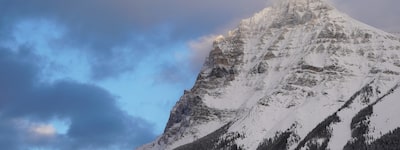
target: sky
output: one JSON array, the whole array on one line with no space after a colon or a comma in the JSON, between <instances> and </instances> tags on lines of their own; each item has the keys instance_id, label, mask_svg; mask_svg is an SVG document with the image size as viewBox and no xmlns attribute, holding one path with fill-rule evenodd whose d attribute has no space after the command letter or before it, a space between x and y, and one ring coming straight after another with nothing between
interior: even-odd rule
<instances>
[{"instance_id":1,"label":"sky","mask_svg":"<svg viewBox=\"0 0 400 150\"><path fill-rule=\"evenodd\" d=\"M190 89L194 82L205 58L211 48L211 43L217 35L226 33L237 25L241 19L249 17L270 4L269 0L206 0L198 1L176 0L49 0L0 0L0 149L15 150L103 150L107 149L130 150L153 140L163 132L170 111L185 89ZM400 32L399 0L332 0L338 9L363 22L389 32Z\"/></svg>"}]
</instances>

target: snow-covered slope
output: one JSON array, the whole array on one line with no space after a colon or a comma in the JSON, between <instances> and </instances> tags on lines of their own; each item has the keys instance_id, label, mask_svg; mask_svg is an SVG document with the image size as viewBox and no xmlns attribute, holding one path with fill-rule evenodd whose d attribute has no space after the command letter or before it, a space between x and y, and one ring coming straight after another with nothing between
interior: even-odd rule
<instances>
[{"instance_id":1,"label":"snow-covered slope","mask_svg":"<svg viewBox=\"0 0 400 150\"><path fill-rule=\"evenodd\" d=\"M217 38L213 45L213 49L207 59L194 87L183 95L171 112L171 116L164 132L157 140L140 148L140 150L159 149L195 150L220 149L244 149L248 150L263 149L358 149L371 148L380 149L381 143L398 137L400 122L399 98L400 92L397 88L400 81L400 38L359 22L338 11L325 0L282 0L273 6L265 9L248 19L243 20L237 28L229 32L228 36Z\"/></svg>"}]
</instances>

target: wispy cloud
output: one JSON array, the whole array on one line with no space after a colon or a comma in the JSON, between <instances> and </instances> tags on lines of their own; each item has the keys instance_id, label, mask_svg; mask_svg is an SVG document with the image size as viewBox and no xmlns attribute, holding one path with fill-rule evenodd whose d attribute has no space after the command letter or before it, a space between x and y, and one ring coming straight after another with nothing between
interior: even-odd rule
<instances>
[{"instance_id":1,"label":"wispy cloud","mask_svg":"<svg viewBox=\"0 0 400 150\"><path fill-rule=\"evenodd\" d=\"M41 0L0 0L1 16L0 21L0 145L5 149L22 149L28 146L37 146L54 147L68 149L105 149L109 147L132 147L150 140L155 137L152 123L141 118L129 115L119 107L116 96L97 85L79 82L73 79L56 80L52 82L42 82L46 76L47 71L60 72L56 68L68 67L74 69L86 65L92 81L101 81L105 79L116 78L123 74L134 72L139 64L149 57L155 57L153 61L161 61L152 66L159 66L149 69L157 74L148 78L156 78L157 83L175 84L181 82L190 82L194 78L211 48L211 43L214 38L213 34L220 34L233 27L232 23L249 16L265 7L269 1L265 0L246 1L242 0L208 0L198 1L176 0L165 1L153 0ZM376 27L391 31L399 31L400 19L397 15L400 11L397 7L400 3L398 0L355 0L351 1L339 0L332 0L338 8L348 13L352 16ZM71 60L88 61L84 63L60 64L54 64L46 54L39 53L43 51L48 54L56 53L64 57L82 56ZM55 118L70 121L70 127L66 134L53 133L52 125L47 122ZM163 54L175 53L170 47L181 43L187 48L181 58L171 61L157 58L167 57ZM43 32L47 33L45 37L37 36ZM22 126L21 122L29 122ZM42 45L48 45L45 50Z\"/></svg>"},{"instance_id":2,"label":"wispy cloud","mask_svg":"<svg viewBox=\"0 0 400 150\"><path fill-rule=\"evenodd\" d=\"M246 1L231 1L227 0L217 1L208 0L199 2L179 0L166 1L148 0L137 0L133 1L121 0L112 1L102 0L72 0L64 1L42 0L27 1L21 0L0 0L0 9L3 17L0 18L0 31L2 38L12 38L11 32L15 29L15 25L24 20L30 20L34 21L40 19L48 20L55 23L58 27L63 29L64 33L57 43L58 47L57 51L77 49L87 52L91 66L93 79L103 79L120 75L120 74L134 70L137 63L144 57L155 51L162 52L165 47L169 43L194 37L204 34L217 28L233 18L247 15L253 13L254 9L261 9L265 4L264 0L257 0L250 3Z\"/></svg>"}]
</instances>

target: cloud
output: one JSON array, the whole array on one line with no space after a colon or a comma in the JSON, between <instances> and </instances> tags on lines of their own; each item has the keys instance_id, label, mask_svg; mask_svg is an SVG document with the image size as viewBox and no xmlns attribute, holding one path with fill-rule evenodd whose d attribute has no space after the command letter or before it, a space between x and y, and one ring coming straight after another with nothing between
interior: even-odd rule
<instances>
[{"instance_id":1,"label":"cloud","mask_svg":"<svg viewBox=\"0 0 400 150\"><path fill-rule=\"evenodd\" d=\"M191 72L186 69L188 69L186 64L179 63L176 63L172 64L165 64L158 66L160 67L160 71L159 71L154 75L156 78L155 83L157 84L161 83L176 84L180 84L187 83L189 79L190 81L190 76L192 76L193 75L189 73Z\"/></svg>"},{"instance_id":2,"label":"cloud","mask_svg":"<svg viewBox=\"0 0 400 150\"><path fill-rule=\"evenodd\" d=\"M213 1L215 0L196 1L174 0L167 1L149 0L117 0L113 1L105 0L71 0L65 1L43 0L26 1L22 0L0 0L0 9L3 17L0 18L0 38L12 40L16 25L27 20L36 23L40 20L46 20L54 24L56 32L62 32L61 37L55 41L49 41L52 45L56 45L55 51L70 51L77 50L85 52L89 62L92 79L99 80L117 77L122 74L134 71L137 65L146 57L155 53L169 53L169 44L184 41L189 41L196 38L218 32L223 28L232 28L231 23L247 17L260 10L270 4L270 0L260 0L250 1L237 0L233 1L227 0ZM334 0L338 7L347 12L352 16L370 24L386 30L399 31L398 25L400 21L396 14L400 13L395 4L400 2L393 0L384 0L379 2L371 0L358 0L354 1Z\"/></svg>"},{"instance_id":3,"label":"cloud","mask_svg":"<svg viewBox=\"0 0 400 150\"><path fill-rule=\"evenodd\" d=\"M175 52L175 61L162 64L158 66L158 70L155 75L156 79L155 83L181 84L189 83L193 82L193 77L197 75L210 51L212 50L212 45L214 41L218 36L214 35L206 35L208 36L203 36L194 40L191 40L185 44L188 46L188 51L182 52Z\"/></svg>"},{"instance_id":4,"label":"cloud","mask_svg":"<svg viewBox=\"0 0 400 150\"><path fill-rule=\"evenodd\" d=\"M39 125L31 127L31 131L35 134L37 135L48 136L54 136L56 133L56 129L51 125Z\"/></svg>"},{"instance_id":5,"label":"cloud","mask_svg":"<svg viewBox=\"0 0 400 150\"><path fill-rule=\"evenodd\" d=\"M159 53L168 48L163 47L169 43L199 36L209 32L224 24L231 19L248 15L253 13L254 9L261 9L265 4L265 0L257 0L250 3L246 1L231 1L227 0L215 1L210 0L202 1L192 1L190 2L182 0L161 1L155 0L117 0L113 1L105 0L71 0L65 1L43 0L26 1L22 0L0 0L0 9L3 17L0 18L0 35L4 38L13 38L12 32L15 30L15 26L21 22L28 20L35 22L35 20L48 20L56 25L60 31L53 32L64 32L56 44L57 46L67 50L78 49L87 52L91 66L92 74L93 79L104 79L117 76L121 74L134 70L137 63L144 57L154 52ZM243 8L244 4L248 7Z\"/></svg>"},{"instance_id":6,"label":"cloud","mask_svg":"<svg viewBox=\"0 0 400 150\"><path fill-rule=\"evenodd\" d=\"M115 147L119 149L131 149L153 139L155 136L153 132L153 125L142 118L131 116L119 108L118 104L115 97L107 91L95 85L80 83L70 80L60 80L53 83L44 83L38 80L41 74L41 69L40 65L44 60L32 53L32 50L27 47L21 47L15 50L0 48L0 66L4 66L0 69L0 90L0 145L4 148L11 150L25 149L28 147L42 147L62 149L107 149L111 147ZM54 119L61 119L69 122L69 128L66 134L61 134L57 133L53 125L46 123Z\"/></svg>"},{"instance_id":7,"label":"cloud","mask_svg":"<svg viewBox=\"0 0 400 150\"><path fill-rule=\"evenodd\" d=\"M84 55L90 65L91 79L100 80L116 77L127 72L132 72L143 59L151 55L162 56L171 52L170 45L178 43L188 43L187 58L174 62L160 63L159 68L155 68L161 76L159 82L167 81L169 83L186 82L189 77L196 75L211 47L212 33L220 33L221 29L232 28L231 22L249 16L265 7L267 0L246 1L242 0L208 0L200 1L172 0L168 1L150 0L66 0L59 1L51 0L0 0L0 9L2 13L0 20L0 98L0 144L3 148L12 150L31 145L51 147L57 145L66 149L95 149L100 147L110 147L118 145L131 147L154 138L152 131L152 124L142 118L130 116L119 108L115 96L102 88L92 84L81 83L71 80L58 80L52 83L41 82L44 75L41 71L52 62L47 62L45 56L39 56L34 53L41 50L40 44L30 41L17 42L21 38L34 38L42 31L21 32L19 38L15 34L21 24L34 24L45 28L59 36L38 40L50 45L50 51L63 54L74 52ZM383 29L400 31L397 5L400 1L392 0L356 0L352 1L334 0L335 4L353 17ZM31 132L38 127L46 126L45 131L50 128L48 121L55 118L70 122L70 127L65 135L45 136L36 137L38 132ZM16 42L16 47L6 46L5 41ZM26 126L15 126L22 121L29 122ZM24 138L31 137L39 141ZM39 49L34 51L32 47Z\"/></svg>"},{"instance_id":8,"label":"cloud","mask_svg":"<svg viewBox=\"0 0 400 150\"><path fill-rule=\"evenodd\" d=\"M369 25L391 32L396 31L400 31L400 19L398 15L400 11L397 6L400 6L400 1L396 0L382 0L378 1L374 0L354 0L350 1L346 0L332 0L335 5L341 10L353 17Z\"/></svg>"},{"instance_id":9,"label":"cloud","mask_svg":"<svg viewBox=\"0 0 400 150\"><path fill-rule=\"evenodd\" d=\"M195 40L189 41L188 43L190 51L189 60L191 69L196 71L200 69L202 66L206 58L209 54L209 53L212 49L212 45L215 40L219 36L215 35L208 35L199 38Z\"/></svg>"},{"instance_id":10,"label":"cloud","mask_svg":"<svg viewBox=\"0 0 400 150\"><path fill-rule=\"evenodd\" d=\"M17 149L19 142L18 142L20 137L18 137L18 132L10 122L2 120L0 120L0 144L3 149L8 149L13 150Z\"/></svg>"},{"instance_id":11,"label":"cloud","mask_svg":"<svg viewBox=\"0 0 400 150\"><path fill-rule=\"evenodd\" d=\"M374 1L376 0L357 0L353 1L339 0L332 0L333 4L337 6L341 10L355 18L384 30L389 31L395 31L399 32L400 30L399 23L400 25L400 19L397 14L399 14L400 10L397 9L397 5L392 5L398 3L400 6L400 1L394 0ZM204 60L208 55L212 48L212 43L217 37L217 35L212 34L208 35L202 36L194 40L190 40L188 43L189 47L189 59L186 61L190 62L190 68L196 71L200 70L200 69L204 62ZM229 30L234 26L231 25L229 26L223 26L225 27L218 30L223 31L218 33L223 33ZM278 1L269 0L267 5L278 2ZM238 24L239 20L234 24ZM359 5L361 3L364 5Z\"/></svg>"}]
</instances>

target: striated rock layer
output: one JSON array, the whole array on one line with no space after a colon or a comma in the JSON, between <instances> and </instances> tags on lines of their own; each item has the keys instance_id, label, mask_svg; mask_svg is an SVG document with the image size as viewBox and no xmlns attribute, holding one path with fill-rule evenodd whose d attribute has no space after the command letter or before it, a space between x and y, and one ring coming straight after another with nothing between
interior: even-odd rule
<instances>
[{"instance_id":1,"label":"striated rock layer","mask_svg":"<svg viewBox=\"0 0 400 150\"><path fill-rule=\"evenodd\" d=\"M202 69L193 88L182 96L173 109L164 132L157 140L140 148L140 150L161 149L191 150L230 149L258 150L267 149L288 149L292 150L309 149L329 149L333 150L344 149L348 150L359 149L399 149L400 145L400 108L400 92L398 88L400 81L400 38L359 22L341 13L324 0L283 0L243 21L225 37L220 37L215 40L213 48Z\"/></svg>"}]
</instances>

